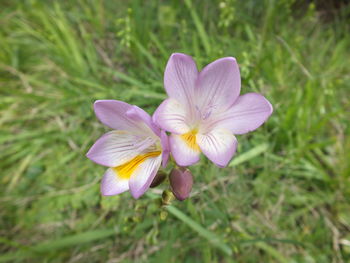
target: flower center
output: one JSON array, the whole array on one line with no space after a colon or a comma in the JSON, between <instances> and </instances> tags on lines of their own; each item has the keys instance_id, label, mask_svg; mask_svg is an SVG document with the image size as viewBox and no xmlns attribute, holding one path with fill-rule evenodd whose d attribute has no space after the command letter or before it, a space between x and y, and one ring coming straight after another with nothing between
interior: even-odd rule
<instances>
[{"instance_id":1,"label":"flower center","mask_svg":"<svg viewBox=\"0 0 350 263\"><path fill-rule=\"evenodd\" d=\"M123 179L129 179L133 173L145 160L149 158L153 158L158 156L162 153L159 151L152 151L154 152L149 152L142 154L138 155L131 160L127 162L122 165L115 167L112 168L117 175L119 177Z\"/></svg>"},{"instance_id":2,"label":"flower center","mask_svg":"<svg viewBox=\"0 0 350 263\"><path fill-rule=\"evenodd\" d=\"M181 135L181 138L186 142L187 146L194 150L199 151L201 150L196 142L196 134L198 133L198 129L194 129L186 133Z\"/></svg>"},{"instance_id":3,"label":"flower center","mask_svg":"<svg viewBox=\"0 0 350 263\"><path fill-rule=\"evenodd\" d=\"M200 118L203 120L204 120L208 119L211 115L213 111L213 110L217 109L217 105L211 103L209 104L205 107L202 109L200 109L200 107L196 105L195 108L196 109L198 113Z\"/></svg>"}]
</instances>

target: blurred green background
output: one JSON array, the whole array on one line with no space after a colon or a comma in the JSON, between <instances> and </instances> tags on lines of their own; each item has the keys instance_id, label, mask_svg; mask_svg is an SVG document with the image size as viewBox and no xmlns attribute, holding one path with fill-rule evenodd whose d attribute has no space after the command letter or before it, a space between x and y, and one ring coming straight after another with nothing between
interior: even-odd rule
<instances>
[{"instance_id":1,"label":"blurred green background","mask_svg":"<svg viewBox=\"0 0 350 263\"><path fill-rule=\"evenodd\" d=\"M101 0L53 1L26 0L19 1L1 0L0 31L0 262L296 262L350 262L350 256L350 40L350 6L344 1L252 0L181 1ZM166 184L135 201L128 193L111 197L101 197L99 183L105 169L87 159L85 154L94 141L106 131L94 115L92 105L96 99L117 99L141 106L151 114L165 97L162 81L165 64L172 52L181 52L194 56L199 68L220 57L235 56L239 62L242 78L242 93L260 92L274 104L274 113L264 126L250 134L238 136L239 144L238 152L228 168L219 169L205 159L191 169L196 179L191 198L183 202L174 201L168 208L159 206L159 197Z\"/></svg>"}]
</instances>

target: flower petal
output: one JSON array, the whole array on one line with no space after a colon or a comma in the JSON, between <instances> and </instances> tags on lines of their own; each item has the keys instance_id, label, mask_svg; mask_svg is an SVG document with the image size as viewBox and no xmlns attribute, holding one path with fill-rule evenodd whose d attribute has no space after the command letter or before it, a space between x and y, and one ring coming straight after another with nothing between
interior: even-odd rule
<instances>
[{"instance_id":1,"label":"flower petal","mask_svg":"<svg viewBox=\"0 0 350 263\"><path fill-rule=\"evenodd\" d=\"M132 120L136 121L137 122L145 123L157 136L160 136L160 130L158 126L156 125L155 124L152 119L151 116L142 109L134 105L132 105L130 109L126 112L126 116Z\"/></svg>"},{"instance_id":2,"label":"flower petal","mask_svg":"<svg viewBox=\"0 0 350 263\"><path fill-rule=\"evenodd\" d=\"M159 168L161 163L162 157L159 155L158 157L150 158L148 158L142 163L139 166L131 176L129 181L129 185L130 191L133 197L136 199L143 195L150 186Z\"/></svg>"},{"instance_id":3,"label":"flower petal","mask_svg":"<svg viewBox=\"0 0 350 263\"><path fill-rule=\"evenodd\" d=\"M155 139L151 137L139 136L129 133L125 131L112 131L107 133L97 140L93 146L91 147L86 156L93 161L101 165L109 167L114 167L125 163L130 160L155 143Z\"/></svg>"},{"instance_id":4,"label":"flower petal","mask_svg":"<svg viewBox=\"0 0 350 263\"><path fill-rule=\"evenodd\" d=\"M195 87L195 83L198 75L198 72L195 61L189 56L184 54L178 53L172 54L167 63L164 75L164 85L167 93L169 97L177 100L182 103L191 103L193 96Z\"/></svg>"},{"instance_id":5,"label":"flower petal","mask_svg":"<svg viewBox=\"0 0 350 263\"><path fill-rule=\"evenodd\" d=\"M139 134L150 133L150 130L146 123L139 119L131 118L126 114L129 110L134 110L133 105L128 104L124 102L115 100L97 100L94 104L94 109L96 115L102 123L111 128L117 130L125 130L132 131Z\"/></svg>"},{"instance_id":6,"label":"flower petal","mask_svg":"<svg viewBox=\"0 0 350 263\"><path fill-rule=\"evenodd\" d=\"M156 110L153 116L154 122L163 129L170 132L177 134L182 134L188 132L189 128L187 124L188 120L188 115L185 107L176 100L171 98L169 98L162 102L160 106Z\"/></svg>"},{"instance_id":7,"label":"flower petal","mask_svg":"<svg viewBox=\"0 0 350 263\"><path fill-rule=\"evenodd\" d=\"M102 194L106 196L115 195L122 193L128 190L129 190L129 184L127 179L123 179L117 176L117 174L112 170L114 169L109 168L105 173L102 180L100 189Z\"/></svg>"},{"instance_id":8,"label":"flower petal","mask_svg":"<svg viewBox=\"0 0 350 263\"><path fill-rule=\"evenodd\" d=\"M169 139L171 152L176 162L179 166L189 166L194 164L199 161L200 157L200 151L189 146L186 142L182 137L182 135L171 134Z\"/></svg>"},{"instance_id":9,"label":"flower petal","mask_svg":"<svg viewBox=\"0 0 350 263\"><path fill-rule=\"evenodd\" d=\"M235 58L231 57L225 57L215 61L206 66L199 74L196 91L197 106L200 111L202 116L206 116L212 112L219 108L224 110L228 108L232 105L239 95L241 83L239 69Z\"/></svg>"},{"instance_id":10,"label":"flower petal","mask_svg":"<svg viewBox=\"0 0 350 263\"><path fill-rule=\"evenodd\" d=\"M209 133L204 135L202 134L197 134L197 140L198 144L204 155L215 164L220 167L225 167L231 159L234 154L236 150L237 145L237 141L235 137L229 130L225 129L214 129Z\"/></svg>"},{"instance_id":11,"label":"flower petal","mask_svg":"<svg viewBox=\"0 0 350 263\"><path fill-rule=\"evenodd\" d=\"M249 93L239 97L231 108L225 112L221 113L210 125L213 127L217 127L229 129L233 134L243 134L254 130L261 126L273 112L273 107L267 99L261 95L256 93Z\"/></svg>"}]
</instances>

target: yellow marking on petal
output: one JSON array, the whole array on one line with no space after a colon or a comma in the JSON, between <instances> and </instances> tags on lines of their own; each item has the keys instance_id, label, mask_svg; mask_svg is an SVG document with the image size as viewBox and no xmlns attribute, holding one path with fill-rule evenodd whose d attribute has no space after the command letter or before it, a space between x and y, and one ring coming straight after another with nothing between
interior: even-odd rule
<instances>
[{"instance_id":1,"label":"yellow marking on petal","mask_svg":"<svg viewBox=\"0 0 350 263\"><path fill-rule=\"evenodd\" d=\"M162 153L159 151L152 151L154 152L150 152L143 154L138 155L131 160L119 166L114 167L112 168L117 175L123 179L129 179L133 173L145 160L149 158L153 158L158 156Z\"/></svg>"},{"instance_id":2,"label":"yellow marking on petal","mask_svg":"<svg viewBox=\"0 0 350 263\"><path fill-rule=\"evenodd\" d=\"M199 151L201 150L196 142L196 135L198 131L197 129L193 129L187 133L181 135L181 138L186 142L187 146L194 150Z\"/></svg>"}]
</instances>

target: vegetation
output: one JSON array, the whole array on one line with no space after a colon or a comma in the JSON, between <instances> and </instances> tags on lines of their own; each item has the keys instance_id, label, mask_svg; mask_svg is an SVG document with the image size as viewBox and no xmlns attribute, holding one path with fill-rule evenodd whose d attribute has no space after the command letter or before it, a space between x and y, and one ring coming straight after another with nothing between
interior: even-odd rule
<instances>
[{"instance_id":1,"label":"vegetation","mask_svg":"<svg viewBox=\"0 0 350 263\"><path fill-rule=\"evenodd\" d=\"M328 16L311 1L276 0L154 1L130 0L126 1L90 0L65 1L15 0L2 0L0 15L0 216L0 262L262 262L350 262L350 69L349 5L343 5ZM184 202L173 201L167 208L159 204L160 195L166 183L136 201L128 193L111 197L101 197L98 184L105 169L87 159L85 154L94 141L107 130L94 117L92 105L96 99L116 99L139 105L151 113L166 96L163 87L163 71L167 60L172 52L182 52L194 56L200 68L219 57L234 56L239 61L242 78L242 93L257 92L264 94L274 106L274 113L264 126L253 133L238 137L239 143L238 152L228 168L219 169L205 159L191 169L195 179L192 197Z\"/></svg>"}]
</instances>

